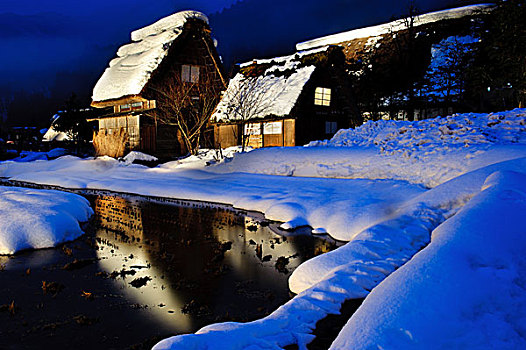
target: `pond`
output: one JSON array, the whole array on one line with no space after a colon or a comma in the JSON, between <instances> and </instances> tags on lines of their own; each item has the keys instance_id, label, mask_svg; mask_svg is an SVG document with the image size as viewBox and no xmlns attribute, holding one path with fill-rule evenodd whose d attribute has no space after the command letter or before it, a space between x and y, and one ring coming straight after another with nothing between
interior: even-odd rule
<instances>
[{"instance_id":1,"label":"pond","mask_svg":"<svg viewBox=\"0 0 526 350\"><path fill-rule=\"evenodd\" d=\"M87 196L96 213L82 238L54 249L24 252L11 257L0 257L0 337L4 349L47 347L62 348L73 345L77 348L149 348L159 340L175 334L193 332L210 323L225 321L249 321L263 317L290 299L287 282L291 272L303 261L335 248L336 244L328 239L304 235L281 236L277 234L276 224L266 221L262 215L239 211L227 206L102 193Z\"/></svg>"}]
</instances>

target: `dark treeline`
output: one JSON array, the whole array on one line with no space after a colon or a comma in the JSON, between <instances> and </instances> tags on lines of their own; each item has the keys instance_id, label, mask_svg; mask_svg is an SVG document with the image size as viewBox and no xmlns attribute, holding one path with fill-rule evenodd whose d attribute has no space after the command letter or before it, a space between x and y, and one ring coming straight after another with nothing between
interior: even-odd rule
<instances>
[{"instance_id":1,"label":"dark treeline","mask_svg":"<svg viewBox=\"0 0 526 350\"><path fill-rule=\"evenodd\" d=\"M490 13L482 11L467 21L457 21L453 27L435 25L422 36L422 28L411 28L411 21L407 21L407 31L392 36L391 43L379 49L365 62L358 67L363 73L353 80L360 110L371 113L373 120L388 113L392 117L400 111L405 112L410 120L414 117L425 118L425 113L431 109L442 108L443 111L464 112L484 112L526 107L526 3L522 0L498 1ZM431 46L433 50L436 57L432 59Z\"/></svg>"}]
</instances>

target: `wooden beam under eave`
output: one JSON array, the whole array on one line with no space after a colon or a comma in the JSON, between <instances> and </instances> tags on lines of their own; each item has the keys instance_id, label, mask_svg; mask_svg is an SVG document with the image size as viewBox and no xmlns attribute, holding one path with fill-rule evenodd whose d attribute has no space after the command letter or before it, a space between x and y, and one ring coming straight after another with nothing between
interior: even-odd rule
<instances>
[{"instance_id":1,"label":"wooden beam under eave","mask_svg":"<svg viewBox=\"0 0 526 350\"><path fill-rule=\"evenodd\" d=\"M104 108L119 105L131 103L136 102L147 102L148 100L139 95L128 95L130 96L120 97L122 98L100 101L92 101L91 106L97 108Z\"/></svg>"}]
</instances>

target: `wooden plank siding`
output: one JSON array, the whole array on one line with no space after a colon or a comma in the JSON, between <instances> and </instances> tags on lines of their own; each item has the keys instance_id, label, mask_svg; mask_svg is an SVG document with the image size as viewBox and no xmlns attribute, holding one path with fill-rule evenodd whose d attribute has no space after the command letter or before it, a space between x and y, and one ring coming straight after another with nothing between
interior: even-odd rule
<instances>
[{"instance_id":1,"label":"wooden plank siding","mask_svg":"<svg viewBox=\"0 0 526 350\"><path fill-rule=\"evenodd\" d=\"M265 133L265 125L270 122L259 122L251 123L256 129L260 130L259 135L249 135L247 143L247 146L254 148L269 147L295 146L295 127L296 121L293 119L286 119L282 120L274 121L271 123L280 123L282 132L278 134L271 134ZM241 141L240 133L242 129L242 124L216 124L214 127L215 148L225 148L242 144Z\"/></svg>"},{"instance_id":2,"label":"wooden plank siding","mask_svg":"<svg viewBox=\"0 0 526 350\"><path fill-rule=\"evenodd\" d=\"M149 154L153 154L157 152L156 143L156 129L154 125L145 125L141 127L141 140L140 149L144 152Z\"/></svg>"},{"instance_id":3,"label":"wooden plank siding","mask_svg":"<svg viewBox=\"0 0 526 350\"><path fill-rule=\"evenodd\" d=\"M159 65L152 73L139 95L125 96L117 99L102 101L93 101L92 106L101 107L113 106L114 115L99 119L101 133L100 138L109 137L113 134L119 134L121 126L112 127L108 134L106 124L119 123L111 120L118 118L129 113L140 119L141 125L132 130L126 127L125 132L126 140L125 151L138 150L155 156L163 160L187 154L188 150L184 141L174 121L164 107L163 102L159 97L163 96L163 87L172 84L182 82L173 79L174 75L181 76L182 65L199 67L199 80L208 83L217 85L217 96L224 84L221 62L215 48L213 39L211 38L209 25L198 19L188 19L181 34L172 43L165 57ZM106 150L102 153L97 150L97 154L108 154ZM206 137L201 137L203 143Z\"/></svg>"},{"instance_id":4,"label":"wooden plank siding","mask_svg":"<svg viewBox=\"0 0 526 350\"><path fill-rule=\"evenodd\" d=\"M226 125L220 125L216 124L214 127L214 144L215 148L226 148L238 145L240 144L240 126L236 124Z\"/></svg>"},{"instance_id":5,"label":"wooden plank siding","mask_svg":"<svg viewBox=\"0 0 526 350\"><path fill-rule=\"evenodd\" d=\"M315 66L315 70L305 84L290 113L284 116L268 115L264 116L260 119L249 120L250 125L260 124L261 131L260 135L250 135L249 145L255 148L262 147L303 145L315 140L321 140L331 138L338 129L361 125L362 121L361 114L357 107L345 68L345 57L340 47L331 47L323 54L313 55L307 62ZM270 132L265 132L265 124L280 123L281 132ZM224 145L224 133L216 133L216 143ZM320 104L319 92L316 96L316 88L323 88L327 95L322 96L322 102L328 102ZM221 129L225 124L218 123L214 128ZM255 66L253 71L258 72ZM257 61L253 65L257 65Z\"/></svg>"},{"instance_id":6,"label":"wooden plank siding","mask_svg":"<svg viewBox=\"0 0 526 350\"><path fill-rule=\"evenodd\" d=\"M296 145L295 141L296 137L296 132L295 127L296 121L293 119L286 119L283 121L284 125L284 146L294 146Z\"/></svg>"}]
</instances>

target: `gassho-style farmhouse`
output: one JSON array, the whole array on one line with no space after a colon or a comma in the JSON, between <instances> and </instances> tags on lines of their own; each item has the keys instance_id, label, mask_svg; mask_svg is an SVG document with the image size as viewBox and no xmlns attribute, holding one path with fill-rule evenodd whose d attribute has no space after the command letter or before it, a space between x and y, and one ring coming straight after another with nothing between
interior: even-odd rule
<instances>
[{"instance_id":1,"label":"gassho-style farmhouse","mask_svg":"<svg viewBox=\"0 0 526 350\"><path fill-rule=\"evenodd\" d=\"M178 156L193 151L188 139L191 131L199 127L197 141L201 146L221 148L237 145L256 147L304 145L310 141L333 137L338 129L359 126L366 118L422 119L453 111L453 104L417 104L409 107L402 104L388 109L373 109L357 100L367 88L361 82L360 77L368 68L376 67L381 85L388 88L394 80L424 74L430 63L435 45L448 37L464 35L469 28L471 19L486 10L485 4L425 14L411 19L411 27L405 19L376 26L358 29L311 40L296 45L297 52L287 56L254 60L240 65L230 81L225 75L206 15L195 11L179 12L131 33L131 42L119 48L116 58L111 61L94 88L92 106L107 111L97 118L99 130L93 135L96 154L120 157L133 149L164 158ZM416 66L408 57L413 53L404 49L405 37L413 35L412 31L417 31L416 40L410 44L417 47L421 64Z\"/></svg>"}]
</instances>

